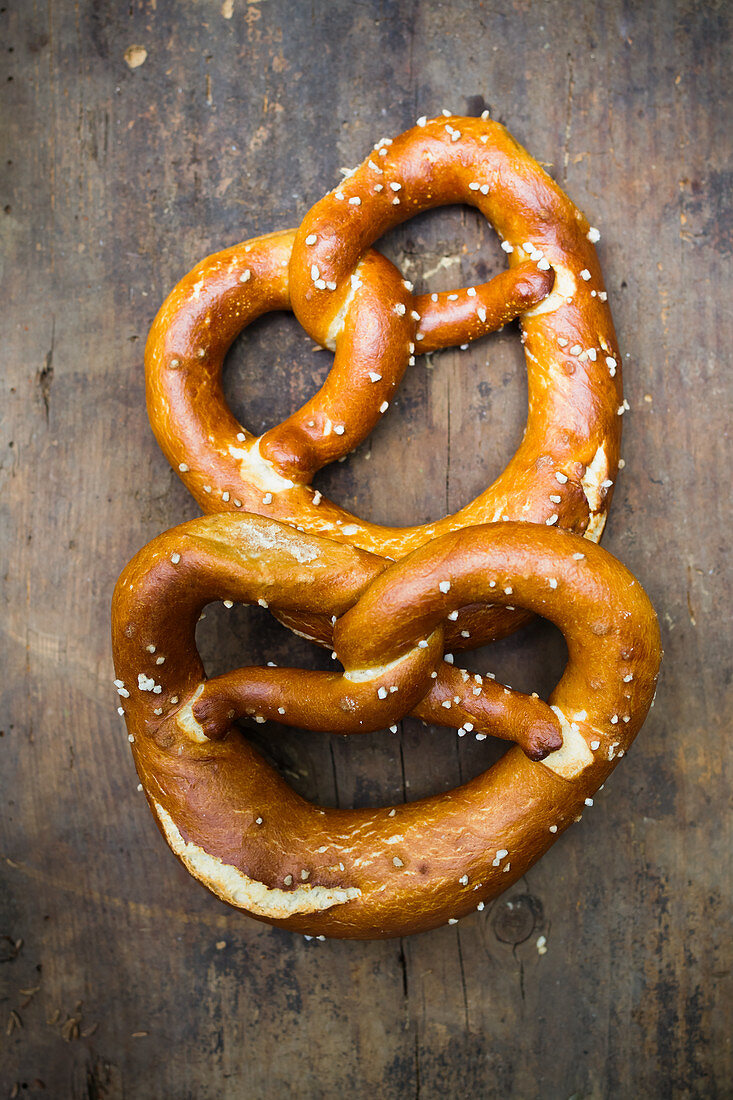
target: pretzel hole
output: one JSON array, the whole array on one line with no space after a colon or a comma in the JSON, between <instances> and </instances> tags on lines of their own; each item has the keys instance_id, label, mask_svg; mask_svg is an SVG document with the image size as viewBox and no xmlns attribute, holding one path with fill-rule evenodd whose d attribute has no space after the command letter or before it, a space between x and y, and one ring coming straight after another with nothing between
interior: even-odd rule
<instances>
[{"instance_id":1,"label":"pretzel hole","mask_svg":"<svg viewBox=\"0 0 733 1100\"><path fill-rule=\"evenodd\" d=\"M439 520L469 503L500 475L521 439L527 419L527 384L525 360L518 335L508 330L474 342L467 351L448 349L418 359L415 367L408 368L389 412L345 464L326 467L313 482L323 493L377 523L405 526Z\"/></svg>"},{"instance_id":2,"label":"pretzel hole","mask_svg":"<svg viewBox=\"0 0 733 1100\"><path fill-rule=\"evenodd\" d=\"M507 258L500 246L498 235L480 212L472 206L457 204L423 211L390 230L373 245L396 265L405 278L413 282L417 294L450 290L486 282L507 267Z\"/></svg>"},{"instance_id":3,"label":"pretzel hole","mask_svg":"<svg viewBox=\"0 0 733 1100\"><path fill-rule=\"evenodd\" d=\"M264 607L234 603L229 609L221 601L207 605L196 629L196 644L208 677L213 678L245 665L266 665L269 660L278 665L317 670L333 671L337 664L323 648L295 634L283 625Z\"/></svg>"},{"instance_id":4,"label":"pretzel hole","mask_svg":"<svg viewBox=\"0 0 733 1100\"><path fill-rule=\"evenodd\" d=\"M568 660L567 646L562 632L552 623L537 616L517 632L508 637L476 650L466 651L456 656L456 662L470 671L485 674L492 673L496 680L528 695L535 692L546 701L562 675Z\"/></svg>"},{"instance_id":5,"label":"pretzel hole","mask_svg":"<svg viewBox=\"0 0 733 1100\"><path fill-rule=\"evenodd\" d=\"M289 311L266 313L244 329L235 340L225 359L222 382L225 398L234 416L252 433L259 435L285 420L311 397L322 385L333 363L333 352L314 350L314 343Z\"/></svg>"}]
</instances>

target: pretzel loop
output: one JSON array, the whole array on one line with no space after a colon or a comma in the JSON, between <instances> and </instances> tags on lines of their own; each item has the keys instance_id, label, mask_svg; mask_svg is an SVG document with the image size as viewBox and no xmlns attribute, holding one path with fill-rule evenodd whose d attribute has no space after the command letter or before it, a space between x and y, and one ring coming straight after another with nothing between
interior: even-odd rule
<instances>
[{"instance_id":1,"label":"pretzel loop","mask_svg":"<svg viewBox=\"0 0 733 1100\"><path fill-rule=\"evenodd\" d=\"M402 935L458 918L520 877L576 816L633 739L650 705L659 663L659 632L651 605L633 576L605 551L569 533L510 523L468 529L441 537L387 568L375 557L255 516L217 516L189 522L151 542L127 567L116 586L113 608L113 643L118 683L141 782L165 837L190 871L223 899L257 917L307 933L357 937ZM486 600L488 589L499 603L511 600L556 622L566 637L570 661L547 706L538 702L537 717L562 726L563 746L539 765L514 748L483 775L453 791L396 807L371 810L323 810L298 797L235 729L222 728L219 690L202 706L206 686L194 639L195 622L205 601L225 597L336 613L336 647L348 671L344 674L310 674L306 701L301 671L251 668L232 688L228 702L270 706L285 722L298 721L318 729L327 710L329 722L341 707L347 729L353 712L341 705L353 693L361 722L371 728L408 710L440 661L443 621L467 601ZM513 712L516 694L503 688L507 715Z\"/></svg>"}]
</instances>

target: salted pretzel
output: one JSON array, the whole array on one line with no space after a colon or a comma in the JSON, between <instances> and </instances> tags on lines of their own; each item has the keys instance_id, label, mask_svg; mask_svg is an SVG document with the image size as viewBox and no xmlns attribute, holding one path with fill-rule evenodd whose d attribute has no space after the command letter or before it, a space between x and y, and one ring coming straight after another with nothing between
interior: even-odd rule
<instances>
[{"instance_id":1,"label":"salted pretzel","mask_svg":"<svg viewBox=\"0 0 733 1100\"><path fill-rule=\"evenodd\" d=\"M652 700L660 656L657 620L644 592L625 567L599 547L565 531L512 522L463 529L437 538L389 567L378 556L261 517L220 515L191 521L156 538L135 557L118 580L113 603L113 645L118 688L141 785L168 844L192 874L226 902L262 920L312 935L364 938L402 935L457 921L517 880L580 814L633 740ZM357 810L321 809L297 795L230 724L242 714L315 729L366 731L405 714L428 687L442 656L444 625L452 611L488 600L517 605L554 621L567 639L569 662L547 705L497 684L503 722L524 721L530 703L534 721L561 726L564 745L541 763L532 763L515 747L487 772L453 791L399 806ZM278 668L245 668L207 682L195 642L195 625L206 602L221 599L335 615L334 645L345 671L330 673Z\"/></svg>"},{"instance_id":2,"label":"salted pretzel","mask_svg":"<svg viewBox=\"0 0 733 1100\"><path fill-rule=\"evenodd\" d=\"M390 560L401 558L440 533L490 521L519 520L563 527L600 539L618 466L622 404L620 357L594 244L599 235L562 191L500 125L489 120L450 116L419 123L396 139L380 141L366 161L309 211L298 230L261 237L207 258L178 284L159 311L146 346L147 401L151 424L162 449L204 511L253 511L370 551ZM362 520L324 497L309 484L317 469L354 449L386 411L403 372L418 352L476 338L520 314L527 364L530 408L523 440L501 476L473 502L445 519L413 527L385 527ZM270 310L292 308L309 335L335 352L333 369L317 394L283 423L256 438L238 423L226 405L221 386L222 363L232 341L253 319ZM499 233L510 267L489 283L451 292L414 296L393 265L369 247L384 231L425 209L459 201L477 206ZM495 605L465 608L444 629L451 649L473 647L514 629L526 615ZM322 644L330 644L330 620L294 611L279 617Z\"/></svg>"}]
</instances>

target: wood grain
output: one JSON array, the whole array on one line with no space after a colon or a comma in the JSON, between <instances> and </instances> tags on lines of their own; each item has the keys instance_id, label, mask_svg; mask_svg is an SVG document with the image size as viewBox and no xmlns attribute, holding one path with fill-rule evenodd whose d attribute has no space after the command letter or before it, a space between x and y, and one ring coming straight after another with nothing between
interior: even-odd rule
<instances>
[{"instance_id":1,"label":"wood grain","mask_svg":"<svg viewBox=\"0 0 733 1100\"><path fill-rule=\"evenodd\" d=\"M125 5L79 0L8 0L0 10L5 365L0 382L0 537L3 551L0 876L0 1095L105 1098L367 1097L718 1098L731 1096L729 752L731 717L728 394L725 360L731 341L730 13L727 4L665 0L631 3L349 0L135 0ZM237 916L203 892L171 858L140 796L110 683L109 600L116 575L140 544L197 511L153 442L143 403L142 349L149 323L172 283L206 253L260 232L293 224L373 142L442 107L475 114L486 105L543 162L602 231L600 253L625 360L625 461L605 544L641 578L660 612L666 653L658 699L637 745L583 820L507 896L458 925L398 943L310 942ZM470 500L501 468L522 430L526 392L516 330L418 362L383 422L357 454L319 477L323 490L379 521L418 523ZM299 790L328 804L357 805L444 789L481 770L501 749L404 722L399 734L348 740L275 729L255 734ZM275 422L313 391L329 364L288 316L260 320L234 347L227 382L233 404L254 430ZM419 290L470 284L502 263L491 233L471 211L451 210L414 219L382 244ZM202 626L202 648L213 671L234 667L253 654L325 668L324 659L259 613L215 610ZM548 691L563 665L557 633L538 623L472 659L517 687ZM136 69L124 60L131 45L147 51Z\"/></svg>"}]
</instances>

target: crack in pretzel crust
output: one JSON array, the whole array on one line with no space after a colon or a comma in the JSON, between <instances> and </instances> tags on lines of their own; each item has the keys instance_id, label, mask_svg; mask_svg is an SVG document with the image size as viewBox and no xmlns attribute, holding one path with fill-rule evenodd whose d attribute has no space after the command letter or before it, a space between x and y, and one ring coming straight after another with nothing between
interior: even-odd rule
<instances>
[{"instance_id":1,"label":"crack in pretzel crust","mask_svg":"<svg viewBox=\"0 0 733 1100\"><path fill-rule=\"evenodd\" d=\"M321 912L336 905L342 905L361 896L361 891L354 887L330 888L301 884L290 890L272 888L247 876L236 868L209 854L201 847L184 839L171 817L160 804L152 802L165 837L174 853L178 856L192 875L223 900L234 907L246 910L253 915L269 919L282 919L295 915Z\"/></svg>"},{"instance_id":2,"label":"crack in pretzel crust","mask_svg":"<svg viewBox=\"0 0 733 1100\"><path fill-rule=\"evenodd\" d=\"M560 777L569 780L577 778L584 770L592 765L594 758L587 739L581 734L578 724L569 720L560 708L556 706L550 707L558 718L560 723L563 741L562 747L550 754L545 759L543 763Z\"/></svg>"}]
</instances>

